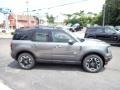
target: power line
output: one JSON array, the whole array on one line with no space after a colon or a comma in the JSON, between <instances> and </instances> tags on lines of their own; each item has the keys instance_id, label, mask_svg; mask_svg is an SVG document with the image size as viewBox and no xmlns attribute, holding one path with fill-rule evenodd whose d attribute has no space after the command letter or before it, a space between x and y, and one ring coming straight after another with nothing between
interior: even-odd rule
<instances>
[{"instance_id":1,"label":"power line","mask_svg":"<svg viewBox=\"0 0 120 90\"><path fill-rule=\"evenodd\" d=\"M50 9L54 8L61 7L74 4L83 2L84 1L89 1L87 0L79 0L81 1L72 2L63 4L50 7L46 8L39 9L30 11L31 12L39 11L45 9Z\"/></svg>"},{"instance_id":2,"label":"power line","mask_svg":"<svg viewBox=\"0 0 120 90\"><path fill-rule=\"evenodd\" d=\"M53 8L60 7L73 4L80 3L82 1L79 1L75 2L67 3L59 5L58 5L51 7L47 8L49 9ZM86 1L88 0L83 0Z\"/></svg>"}]
</instances>

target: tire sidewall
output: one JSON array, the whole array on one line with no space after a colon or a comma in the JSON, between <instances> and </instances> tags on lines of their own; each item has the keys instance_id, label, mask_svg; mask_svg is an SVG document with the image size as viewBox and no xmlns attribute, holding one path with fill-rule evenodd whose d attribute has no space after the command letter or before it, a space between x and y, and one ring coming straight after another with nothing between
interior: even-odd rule
<instances>
[{"instance_id":1,"label":"tire sidewall","mask_svg":"<svg viewBox=\"0 0 120 90\"><path fill-rule=\"evenodd\" d=\"M27 53L23 53L19 55L17 59L18 63L20 67L21 68L27 70L32 69L35 65L35 59L34 58L31 54ZM27 56L31 59L32 63L30 66L31 67L26 68L22 67L20 63L20 58L23 56Z\"/></svg>"},{"instance_id":2,"label":"tire sidewall","mask_svg":"<svg viewBox=\"0 0 120 90\"><path fill-rule=\"evenodd\" d=\"M103 67L104 66L102 58L100 56L93 54L86 56L83 61L82 65L84 70L91 73L95 73L100 71ZM96 71L91 71L87 68L86 63L89 58L92 58L90 57L95 57L99 59L100 63L100 65L99 69L95 70Z\"/></svg>"}]
</instances>

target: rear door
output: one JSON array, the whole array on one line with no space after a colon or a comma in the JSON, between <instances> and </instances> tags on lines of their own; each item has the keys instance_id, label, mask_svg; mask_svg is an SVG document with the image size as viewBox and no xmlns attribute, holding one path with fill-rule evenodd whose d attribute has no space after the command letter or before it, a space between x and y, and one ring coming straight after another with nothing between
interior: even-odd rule
<instances>
[{"instance_id":1,"label":"rear door","mask_svg":"<svg viewBox=\"0 0 120 90\"><path fill-rule=\"evenodd\" d=\"M35 37L33 44L34 42L34 49L38 59L48 59L48 60L52 59L52 51L53 47L51 47L51 45L49 43L50 40L49 35L49 29L48 31L46 30L39 30L35 32L35 36L34 39Z\"/></svg>"}]
</instances>

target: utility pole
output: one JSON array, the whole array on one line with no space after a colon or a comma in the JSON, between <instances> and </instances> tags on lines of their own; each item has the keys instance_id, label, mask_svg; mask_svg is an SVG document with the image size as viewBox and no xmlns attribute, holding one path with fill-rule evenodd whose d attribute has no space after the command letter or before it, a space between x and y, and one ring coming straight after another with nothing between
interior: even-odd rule
<instances>
[{"instance_id":1,"label":"utility pole","mask_svg":"<svg viewBox=\"0 0 120 90\"><path fill-rule=\"evenodd\" d=\"M40 24L40 13L38 13L40 12L36 13L38 20L38 27Z\"/></svg>"},{"instance_id":2,"label":"utility pole","mask_svg":"<svg viewBox=\"0 0 120 90\"><path fill-rule=\"evenodd\" d=\"M106 10L106 4L104 4L103 7L103 24L102 24L104 28L105 24L105 20Z\"/></svg>"},{"instance_id":3,"label":"utility pole","mask_svg":"<svg viewBox=\"0 0 120 90\"><path fill-rule=\"evenodd\" d=\"M16 28L17 29L18 28L18 24L17 13L15 16Z\"/></svg>"},{"instance_id":4,"label":"utility pole","mask_svg":"<svg viewBox=\"0 0 120 90\"><path fill-rule=\"evenodd\" d=\"M5 30L8 31L9 31L9 27L8 18L9 14L4 14L5 16Z\"/></svg>"},{"instance_id":5,"label":"utility pole","mask_svg":"<svg viewBox=\"0 0 120 90\"><path fill-rule=\"evenodd\" d=\"M29 26L29 6L28 8L29 1L27 0L26 3L27 14L28 24L28 28Z\"/></svg>"}]
</instances>

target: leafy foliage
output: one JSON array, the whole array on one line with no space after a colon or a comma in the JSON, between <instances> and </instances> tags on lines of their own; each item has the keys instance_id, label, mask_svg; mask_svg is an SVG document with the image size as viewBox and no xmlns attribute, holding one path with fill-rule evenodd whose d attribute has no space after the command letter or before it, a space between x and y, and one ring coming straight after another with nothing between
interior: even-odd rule
<instances>
[{"instance_id":1,"label":"leafy foliage","mask_svg":"<svg viewBox=\"0 0 120 90\"><path fill-rule=\"evenodd\" d=\"M51 24L53 24L55 20L55 16L54 18L53 15L50 15L46 14L47 22Z\"/></svg>"},{"instance_id":2,"label":"leafy foliage","mask_svg":"<svg viewBox=\"0 0 120 90\"><path fill-rule=\"evenodd\" d=\"M101 15L102 15L101 13L98 15L97 14L91 13L90 12L87 14L84 13L84 11L77 12L72 14L66 14L65 16L67 16L67 19L66 18L64 22L67 24L71 23L71 24L79 23L81 26L86 26L87 24L92 24L93 25L93 24L101 24ZM90 16L88 14L92 14ZM91 16L92 15L92 16Z\"/></svg>"},{"instance_id":3,"label":"leafy foliage","mask_svg":"<svg viewBox=\"0 0 120 90\"><path fill-rule=\"evenodd\" d=\"M113 26L118 25L120 25L120 0L106 0L106 8L105 6L106 13L105 11L106 16L104 17L106 17L105 22L105 24L110 25L115 25Z\"/></svg>"},{"instance_id":4,"label":"leafy foliage","mask_svg":"<svg viewBox=\"0 0 120 90\"><path fill-rule=\"evenodd\" d=\"M105 25L114 25L112 26L120 25L120 0L106 0L105 4L105 8L104 6L102 11L100 12L103 12L95 15L93 16L95 17L86 17L85 13L83 12L85 11L79 11L81 12L74 13L70 15L66 15L70 17L65 20L65 23L70 23L74 24L75 23L79 23L81 25L86 26L86 24L95 24L102 25L103 16L104 8L105 10ZM78 18L76 18L77 15ZM75 16L74 18L72 17Z\"/></svg>"}]
</instances>

